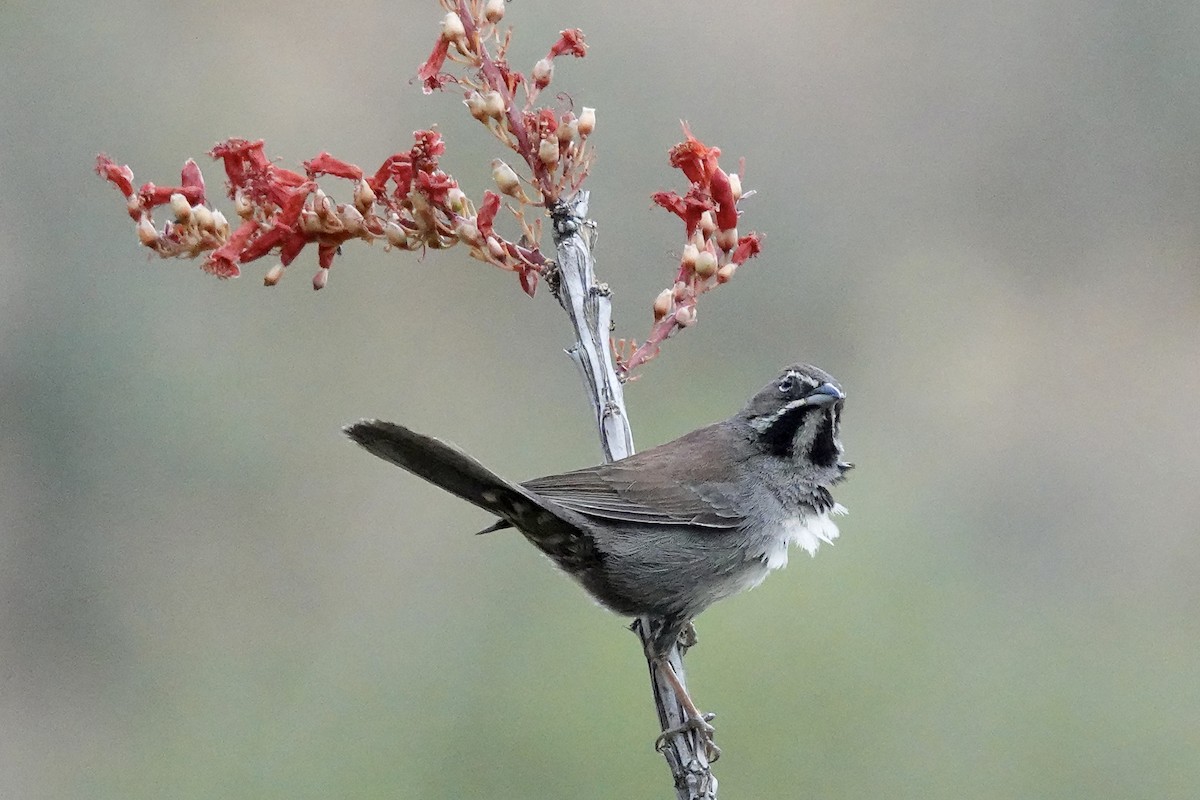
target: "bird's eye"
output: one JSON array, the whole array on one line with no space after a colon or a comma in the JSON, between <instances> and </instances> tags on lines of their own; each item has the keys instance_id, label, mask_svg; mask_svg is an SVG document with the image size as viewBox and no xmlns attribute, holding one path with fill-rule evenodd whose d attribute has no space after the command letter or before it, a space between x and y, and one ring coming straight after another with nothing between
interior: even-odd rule
<instances>
[{"instance_id":1,"label":"bird's eye","mask_svg":"<svg viewBox=\"0 0 1200 800\"><path fill-rule=\"evenodd\" d=\"M790 392L794 385L793 378L790 376L786 376L778 383L778 388L781 393L785 393Z\"/></svg>"}]
</instances>

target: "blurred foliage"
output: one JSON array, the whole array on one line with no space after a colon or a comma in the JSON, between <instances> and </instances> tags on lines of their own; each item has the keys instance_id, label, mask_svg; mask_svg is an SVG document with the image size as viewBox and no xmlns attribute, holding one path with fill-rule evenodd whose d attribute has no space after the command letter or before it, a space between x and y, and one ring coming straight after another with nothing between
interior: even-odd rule
<instances>
[{"instance_id":1,"label":"blurred foliage","mask_svg":"<svg viewBox=\"0 0 1200 800\"><path fill-rule=\"evenodd\" d=\"M643 336L652 298L674 269L676 225L647 198L674 183L664 158L685 117L703 139L747 160L748 224L767 233L765 254L701 306L699 324L674 340L628 392L636 435L643 448L732 412L781 365L802 358L826 367L848 387L845 441L858 469L839 497L851 510L838 543L703 615L689 670L701 706L718 711L721 786L729 797L1048 798L1182 798L1200 796L1200 562L1199 293L1200 9L1195 3L942 3L563 4L518 0L507 11L519 29L513 57L533 62L564 26L584 28L592 53L557 70L554 88L599 109L594 197L602 277L615 287L620 334ZM171 181L183 160L229 135L262 136L290 167L322 150L369 164L407 145L411 131L437 121L450 146L445 163L478 196L495 150L450 94L426 98L409 80L436 36L437 5L411 0L337 7L321 4L8 3L0 13L0 253L0 796L25 798L668 797L642 662L633 638L515 536L470 537L487 517L350 447L338 427L363 415L389 417L454 440L516 479L582 465L599 458L585 403L562 349L570 333L549 297L524 298L509 279L449 251L421 258L358 247L339 260L328 291L312 294L303 263L277 289L211 279L190 263L146 263L116 193L88 171L97 150L132 164L139 180Z\"/></svg>"}]
</instances>

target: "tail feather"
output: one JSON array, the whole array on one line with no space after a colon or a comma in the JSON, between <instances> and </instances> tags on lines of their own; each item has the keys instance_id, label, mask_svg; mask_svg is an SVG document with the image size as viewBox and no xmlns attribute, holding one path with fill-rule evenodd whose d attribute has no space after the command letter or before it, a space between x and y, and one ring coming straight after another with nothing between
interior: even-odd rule
<instances>
[{"instance_id":1,"label":"tail feather","mask_svg":"<svg viewBox=\"0 0 1200 800\"><path fill-rule=\"evenodd\" d=\"M346 434L371 453L404 469L486 510L499 514L512 503L499 503L501 496L526 497L526 492L492 472L477 461L456 448L435 438L423 435L393 423L377 420L363 420L343 428Z\"/></svg>"},{"instance_id":2,"label":"tail feather","mask_svg":"<svg viewBox=\"0 0 1200 800\"><path fill-rule=\"evenodd\" d=\"M501 518L480 534L515 526L536 546L570 571L578 572L600 561L586 521L571 511L564 509L526 489L502 478L460 450L435 438L417 433L394 423L377 420L363 420L343 428L346 434L371 453L404 469Z\"/></svg>"}]
</instances>

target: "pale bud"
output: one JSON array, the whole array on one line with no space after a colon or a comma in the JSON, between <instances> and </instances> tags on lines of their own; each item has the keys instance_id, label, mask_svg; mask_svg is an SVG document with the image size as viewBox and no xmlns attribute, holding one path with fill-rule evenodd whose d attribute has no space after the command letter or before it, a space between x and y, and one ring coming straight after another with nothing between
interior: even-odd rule
<instances>
[{"instance_id":1,"label":"pale bud","mask_svg":"<svg viewBox=\"0 0 1200 800\"><path fill-rule=\"evenodd\" d=\"M339 204L337 208L338 217L347 232L356 235L364 231L364 215L354 207L344 204Z\"/></svg>"},{"instance_id":2,"label":"pale bud","mask_svg":"<svg viewBox=\"0 0 1200 800\"><path fill-rule=\"evenodd\" d=\"M567 143L573 140L577 132L577 122L572 114L568 114L560 123L556 132L557 137L560 143Z\"/></svg>"},{"instance_id":3,"label":"pale bud","mask_svg":"<svg viewBox=\"0 0 1200 800\"><path fill-rule=\"evenodd\" d=\"M314 234L321 232L323 229L323 224L318 214L312 209L305 208L301 211L300 218L301 228L305 233Z\"/></svg>"},{"instance_id":4,"label":"pale bud","mask_svg":"<svg viewBox=\"0 0 1200 800\"><path fill-rule=\"evenodd\" d=\"M393 246L402 249L408 249L408 240L407 233L404 228L394 221L389 221L385 227L385 233L388 243Z\"/></svg>"},{"instance_id":5,"label":"pale bud","mask_svg":"<svg viewBox=\"0 0 1200 800\"><path fill-rule=\"evenodd\" d=\"M483 96L477 90L473 90L464 100L464 103L467 107L472 117L480 121L486 121L489 116L486 106L486 102Z\"/></svg>"},{"instance_id":6,"label":"pale bud","mask_svg":"<svg viewBox=\"0 0 1200 800\"><path fill-rule=\"evenodd\" d=\"M476 246L482 243L482 236L477 226L473 221L463 220L456 225L455 232L459 240L466 244Z\"/></svg>"},{"instance_id":7,"label":"pale bud","mask_svg":"<svg viewBox=\"0 0 1200 800\"><path fill-rule=\"evenodd\" d=\"M496 24L503 18L505 10L505 0L487 0L484 11L485 19L492 24Z\"/></svg>"},{"instance_id":8,"label":"pale bud","mask_svg":"<svg viewBox=\"0 0 1200 800\"><path fill-rule=\"evenodd\" d=\"M723 251L727 252L733 249L738 244L738 229L735 227L719 231L716 236L716 242L718 247Z\"/></svg>"},{"instance_id":9,"label":"pale bud","mask_svg":"<svg viewBox=\"0 0 1200 800\"><path fill-rule=\"evenodd\" d=\"M682 307L676 312L675 317L676 321L680 327L687 327L693 324L696 320L696 313L694 304Z\"/></svg>"},{"instance_id":10,"label":"pale bud","mask_svg":"<svg viewBox=\"0 0 1200 800\"><path fill-rule=\"evenodd\" d=\"M235 191L234 200L235 211L240 218L247 219L253 215L253 207L250 201L240 188Z\"/></svg>"},{"instance_id":11,"label":"pale bud","mask_svg":"<svg viewBox=\"0 0 1200 800\"><path fill-rule=\"evenodd\" d=\"M228 221L224 214L218 208L211 211L213 219L214 231L223 238L227 238L230 232L230 226Z\"/></svg>"},{"instance_id":12,"label":"pale bud","mask_svg":"<svg viewBox=\"0 0 1200 800\"><path fill-rule=\"evenodd\" d=\"M559 144L557 138L548 138L540 140L538 151L538 156L541 162L552 169L557 163L559 159Z\"/></svg>"},{"instance_id":13,"label":"pale bud","mask_svg":"<svg viewBox=\"0 0 1200 800\"><path fill-rule=\"evenodd\" d=\"M699 250L695 244L690 242L684 246L680 265L686 269L695 269L699 253Z\"/></svg>"},{"instance_id":14,"label":"pale bud","mask_svg":"<svg viewBox=\"0 0 1200 800\"><path fill-rule=\"evenodd\" d=\"M461 213L465 210L466 204L466 194L457 186L450 189L447 194L447 204L450 209L456 213Z\"/></svg>"},{"instance_id":15,"label":"pale bud","mask_svg":"<svg viewBox=\"0 0 1200 800\"><path fill-rule=\"evenodd\" d=\"M354 195L354 199L355 207L360 211L364 211L370 207L376 200L376 194L366 180L360 180L355 184Z\"/></svg>"},{"instance_id":16,"label":"pale bud","mask_svg":"<svg viewBox=\"0 0 1200 800\"><path fill-rule=\"evenodd\" d=\"M738 266L731 262L722 266L717 272L717 279L719 283L727 283L732 278L737 267Z\"/></svg>"},{"instance_id":17,"label":"pale bud","mask_svg":"<svg viewBox=\"0 0 1200 800\"><path fill-rule=\"evenodd\" d=\"M143 215L139 220L136 226L136 231L141 244L148 246L155 244L159 238L158 233L147 215Z\"/></svg>"},{"instance_id":18,"label":"pale bud","mask_svg":"<svg viewBox=\"0 0 1200 800\"><path fill-rule=\"evenodd\" d=\"M519 178L509 165L499 159L494 159L492 162L493 171L492 176L496 184L502 193L515 197L521 193Z\"/></svg>"},{"instance_id":19,"label":"pale bud","mask_svg":"<svg viewBox=\"0 0 1200 800\"><path fill-rule=\"evenodd\" d=\"M211 210L206 205L198 204L191 208L191 215L194 220L196 225L202 230L211 231L215 230L215 221Z\"/></svg>"},{"instance_id":20,"label":"pale bud","mask_svg":"<svg viewBox=\"0 0 1200 800\"><path fill-rule=\"evenodd\" d=\"M730 187L735 202L742 197L742 189L740 177L739 173L732 173L728 175Z\"/></svg>"},{"instance_id":21,"label":"pale bud","mask_svg":"<svg viewBox=\"0 0 1200 800\"><path fill-rule=\"evenodd\" d=\"M453 42L458 40L465 36L465 29L462 21L456 12L448 12L445 16L442 23L442 35L444 39Z\"/></svg>"},{"instance_id":22,"label":"pale bud","mask_svg":"<svg viewBox=\"0 0 1200 800\"><path fill-rule=\"evenodd\" d=\"M705 238L710 237L717 228L714 217L711 211L704 211L701 217L699 227Z\"/></svg>"},{"instance_id":23,"label":"pale bud","mask_svg":"<svg viewBox=\"0 0 1200 800\"><path fill-rule=\"evenodd\" d=\"M682 281L677 281L673 287L673 296L676 301L682 300L689 295L688 285Z\"/></svg>"},{"instance_id":24,"label":"pale bud","mask_svg":"<svg viewBox=\"0 0 1200 800\"><path fill-rule=\"evenodd\" d=\"M170 204L173 212L180 223L187 223L191 217L191 206L186 197L181 193L173 193L170 197Z\"/></svg>"},{"instance_id":25,"label":"pale bud","mask_svg":"<svg viewBox=\"0 0 1200 800\"><path fill-rule=\"evenodd\" d=\"M324 289L328 282L328 276L329 270L325 268L320 268L313 278L313 290L319 290Z\"/></svg>"},{"instance_id":26,"label":"pale bud","mask_svg":"<svg viewBox=\"0 0 1200 800\"><path fill-rule=\"evenodd\" d=\"M494 236L489 236L486 243L489 252L493 258L503 261L507 254L507 251L504 245Z\"/></svg>"},{"instance_id":27,"label":"pale bud","mask_svg":"<svg viewBox=\"0 0 1200 800\"><path fill-rule=\"evenodd\" d=\"M579 118L577 122L577 130L581 138L585 139L593 132L596 122L596 117L595 108L589 107L583 107Z\"/></svg>"},{"instance_id":28,"label":"pale bud","mask_svg":"<svg viewBox=\"0 0 1200 800\"><path fill-rule=\"evenodd\" d=\"M551 81L553 74L554 66L552 61L547 58L543 58L536 62L532 70L531 76L537 89L544 89Z\"/></svg>"},{"instance_id":29,"label":"pale bud","mask_svg":"<svg viewBox=\"0 0 1200 800\"><path fill-rule=\"evenodd\" d=\"M264 277L263 282L265 286L276 286L284 274L285 268L282 264L277 264L268 271Z\"/></svg>"},{"instance_id":30,"label":"pale bud","mask_svg":"<svg viewBox=\"0 0 1200 800\"><path fill-rule=\"evenodd\" d=\"M332 200L321 190L317 189L314 193L314 209L318 217L323 221L327 221L333 217L335 208Z\"/></svg>"},{"instance_id":31,"label":"pale bud","mask_svg":"<svg viewBox=\"0 0 1200 800\"><path fill-rule=\"evenodd\" d=\"M498 92L493 90L488 92L483 96L484 102L484 110L488 116L498 120L503 118L506 110L506 105L503 96Z\"/></svg>"},{"instance_id":32,"label":"pale bud","mask_svg":"<svg viewBox=\"0 0 1200 800\"><path fill-rule=\"evenodd\" d=\"M655 323L661 320L670 312L673 299L673 293L671 289L664 289L656 298L653 304L653 310Z\"/></svg>"},{"instance_id":33,"label":"pale bud","mask_svg":"<svg viewBox=\"0 0 1200 800\"><path fill-rule=\"evenodd\" d=\"M703 279L707 279L717 272L718 268L718 260L716 255L706 249L697 253L697 255L694 268L697 276Z\"/></svg>"}]
</instances>

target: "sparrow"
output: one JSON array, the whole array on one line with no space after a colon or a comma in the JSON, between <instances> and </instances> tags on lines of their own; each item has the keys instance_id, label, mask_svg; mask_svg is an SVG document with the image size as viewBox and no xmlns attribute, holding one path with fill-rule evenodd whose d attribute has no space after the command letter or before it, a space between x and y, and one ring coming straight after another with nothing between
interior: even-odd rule
<instances>
[{"instance_id":1,"label":"sparrow","mask_svg":"<svg viewBox=\"0 0 1200 800\"><path fill-rule=\"evenodd\" d=\"M388 421L364 420L345 427L348 436L367 450L499 517L480 534L514 528L603 606L619 614L652 620L647 653L670 682L688 719L684 727L699 731L712 746L711 716L700 712L665 657L694 618L712 603L758 585L768 573L786 565L792 543L814 556L821 543L832 543L839 533L832 516L846 512L830 492L852 466L844 461L839 431L845 395L831 375L812 365L797 365L786 368L733 416L622 460L518 483L502 478L456 447Z\"/></svg>"}]
</instances>

